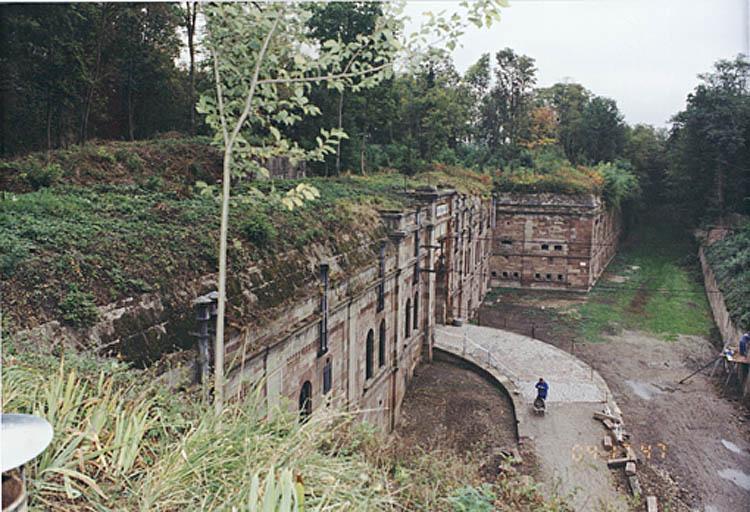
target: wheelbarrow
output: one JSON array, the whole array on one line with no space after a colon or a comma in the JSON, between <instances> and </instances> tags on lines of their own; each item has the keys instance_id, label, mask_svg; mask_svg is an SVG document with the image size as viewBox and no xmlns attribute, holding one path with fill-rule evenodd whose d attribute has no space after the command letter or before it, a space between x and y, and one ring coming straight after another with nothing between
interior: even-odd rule
<instances>
[{"instance_id":1,"label":"wheelbarrow","mask_svg":"<svg viewBox=\"0 0 750 512\"><path fill-rule=\"evenodd\" d=\"M533 403L533 409L535 413L540 415L544 415L546 411L546 403L544 399L540 397L536 397L536 398Z\"/></svg>"}]
</instances>

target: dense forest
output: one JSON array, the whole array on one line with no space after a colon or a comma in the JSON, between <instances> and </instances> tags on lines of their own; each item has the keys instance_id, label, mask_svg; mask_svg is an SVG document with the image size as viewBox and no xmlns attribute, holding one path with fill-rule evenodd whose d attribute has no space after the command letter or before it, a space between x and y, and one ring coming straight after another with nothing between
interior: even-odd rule
<instances>
[{"instance_id":1,"label":"dense forest","mask_svg":"<svg viewBox=\"0 0 750 512\"><path fill-rule=\"evenodd\" d=\"M736 212L750 213L750 64L744 56L718 62L689 96L684 110L675 114L668 131L645 125L627 126L615 101L595 94L578 83L560 83L538 88L534 58L507 48L485 55L461 74L447 55L439 52L415 66L405 68L370 88L343 91L323 84L312 85L308 97L320 112L284 129L287 136L311 148L321 128L340 127L347 135L332 153L307 166L315 174L366 173L385 167L413 174L436 162L480 169L502 169L508 180L531 173L567 175L586 166L597 167L615 196L632 197L638 188L642 205L671 203L671 210L690 225ZM198 97L212 94L211 66L202 39L200 4L58 4L41 9L33 5L0 6L2 86L2 134L0 154L5 157L79 144L91 139L135 140L173 131L189 134L211 134L203 116L195 111ZM373 31L383 6L375 2L311 4L306 29L313 40L350 42Z\"/></svg>"}]
</instances>

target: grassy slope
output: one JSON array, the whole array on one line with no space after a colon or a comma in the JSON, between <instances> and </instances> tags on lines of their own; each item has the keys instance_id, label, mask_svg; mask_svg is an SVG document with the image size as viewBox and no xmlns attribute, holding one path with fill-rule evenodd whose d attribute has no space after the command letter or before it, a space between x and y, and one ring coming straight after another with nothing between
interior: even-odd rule
<instances>
[{"instance_id":1,"label":"grassy slope","mask_svg":"<svg viewBox=\"0 0 750 512\"><path fill-rule=\"evenodd\" d=\"M600 341L602 334L620 329L635 329L650 332L668 340L675 340L679 334L709 336L713 322L703 286L698 274L699 269L695 255L696 248L687 235L667 226L658 226L645 222L637 234L622 246L616 257L589 296L587 303L577 308L581 318L580 329L582 337L590 341ZM612 275L623 276L628 279L622 284L609 279Z\"/></svg>"}]
</instances>

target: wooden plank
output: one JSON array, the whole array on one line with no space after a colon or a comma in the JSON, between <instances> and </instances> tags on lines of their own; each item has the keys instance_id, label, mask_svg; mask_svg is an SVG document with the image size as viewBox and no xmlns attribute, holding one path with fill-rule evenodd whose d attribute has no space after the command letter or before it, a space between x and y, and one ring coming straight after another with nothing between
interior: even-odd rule
<instances>
[{"instance_id":1,"label":"wooden plank","mask_svg":"<svg viewBox=\"0 0 750 512\"><path fill-rule=\"evenodd\" d=\"M625 472L626 476L634 476L636 473L636 466L635 462L630 461L632 462L627 462L625 465Z\"/></svg>"},{"instance_id":2,"label":"wooden plank","mask_svg":"<svg viewBox=\"0 0 750 512\"><path fill-rule=\"evenodd\" d=\"M619 417L612 415L600 412L594 412L592 416L596 419L602 420L602 421L606 419L617 423L622 423L622 421Z\"/></svg>"},{"instance_id":3,"label":"wooden plank","mask_svg":"<svg viewBox=\"0 0 750 512\"><path fill-rule=\"evenodd\" d=\"M609 459L607 462L608 467L612 468L626 465L628 462L632 462L626 457L619 457L621 458L617 458Z\"/></svg>"},{"instance_id":4,"label":"wooden plank","mask_svg":"<svg viewBox=\"0 0 750 512\"><path fill-rule=\"evenodd\" d=\"M603 424L610 430L614 430L614 424L611 420L607 419L603 419L605 420L602 420Z\"/></svg>"},{"instance_id":5,"label":"wooden plank","mask_svg":"<svg viewBox=\"0 0 750 512\"><path fill-rule=\"evenodd\" d=\"M646 500L647 512L658 512L657 498L654 496L648 496Z\"/></svg>"},{"instance_id":6,"label":"wooden plank","mask_svg":"<svg viewBox=\"0 0 750 512\"><path fill-rule=\"evenodd\" d=\"M630 461L634 462L637 461L637 456L635 452L632 447L628 446L626 448L626 458Z\"/></svg>"},{"instance_id":7,"label":"wooden plank","mask_svg":"<svg viewBox=\"0 0 750 512\"><path fill-rule=\"evenodd\" d=\"M628 482L631 492L633 496L639 496L643 493L637 476L628 476Z\"/></svg>"},{"instance_id":8,"label":"wooden plank","mask_svg":"<svg viewBox=\"0 0 750 512\"><path fill-rule=\"evenodd\" d=\"M606 451L611 451L613 447L613 444L611 436L607 435L603 438L603 445Z\"/></svg>"}]
</instances>

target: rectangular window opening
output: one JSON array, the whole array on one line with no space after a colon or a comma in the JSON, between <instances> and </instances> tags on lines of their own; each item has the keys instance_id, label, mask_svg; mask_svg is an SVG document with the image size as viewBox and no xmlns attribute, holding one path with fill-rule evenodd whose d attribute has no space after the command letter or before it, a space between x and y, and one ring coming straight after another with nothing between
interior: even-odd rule
<instances>
[{"instance_id":1,"label":"rectangular window opening","mask_svg":"<svg viewBox=\"0 0 750 512\"><path fill-rule=\"evenodd\" d=\"M549 250L549 245L547 244L542 244L541 247L542 250Z\"/></svg>"},{"instance_id":2,"label":"rectangular window opening","mask_svg":"<svg viewBox=\"0 0 750 512\"><path fill-rule=\"evenodd\" d=\"M559 245L554 245L554 250L557 251L561 251L563 250L563 246L558 244Z\"/></svg>"},{"instance_id":3,"label":"rectangular window opening","mask_svg":"<svg viewBox=\"0 0 750 512\"><path fill-rule=\"evenodd\" d=\"M332 387L332 369L331 360L327 358L323 371L323 394L329 393Z\"/></svg>"}]
</instances>

